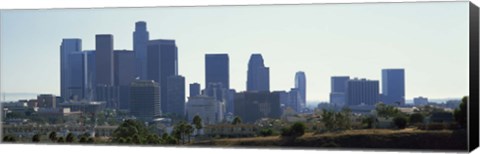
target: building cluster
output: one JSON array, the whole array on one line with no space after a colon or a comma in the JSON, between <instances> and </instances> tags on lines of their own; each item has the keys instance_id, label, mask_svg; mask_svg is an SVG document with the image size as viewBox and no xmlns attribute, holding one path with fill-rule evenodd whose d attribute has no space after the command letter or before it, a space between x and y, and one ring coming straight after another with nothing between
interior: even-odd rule
<instances>
[{"instance_id":1,"label":"building cluster","mask_svg":"<svg viewBox=\"0 0 480 154\"><path fill-rule=\"evenodd\" d=\"M115 50L113 35L107 34L99 34L95 36L95 49L83 50L81 39L73 38L63 40L60 47L61 94L59 102L73 104L77 102L104 102L107 108L129 111L135 117L146 121L150 121L162 116L192 119L197 114L208 123L214 124L219 122L232 120L235 115L252 122L263 117L278 118L282 112L282 107L289 107L300 113L306 107L306 81L304 72L297 72L295 79L295 87L288 92L282 91L270 92L270 85L269 67L265 66L262 54L252 54L248 63L246 91L238 92L230 86L229 65L229 54L205 54L205 81L203 90L200 83L190 83L188 100L185 100L185 77L178 74L178 49L174 40L162 39L149 39L146 22L140 21L135 24L135 30L133 34L133 50Z\"/></svg>"},{"instance_id":2,"label":"building cluster","mask_svg":"<svg viewBox=\"0 0 480 154\"><path fill-rule=\"evenodd\" d=\"M348 76L335 76L331 77L331 82L330 103L337 107L349 106L350 107L368 106L372 106L380 102L391 105L400 106L405 105L405 82L404 69L382 69L382 79L381 86L378 80L361 79L355 78L352 79ZM380 86L382 87L381 92L380 91Z\"/></svg>"}]
</instances>

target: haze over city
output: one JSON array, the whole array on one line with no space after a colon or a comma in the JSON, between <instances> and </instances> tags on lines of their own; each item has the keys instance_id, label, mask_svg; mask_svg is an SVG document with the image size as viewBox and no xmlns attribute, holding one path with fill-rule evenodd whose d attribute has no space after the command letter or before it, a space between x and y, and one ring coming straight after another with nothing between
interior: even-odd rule
<instances>
[{"instance_id":1,"label":"haze over city","mask_svg":"<svg viewBox=\"0 0 480 154\"><path fill-rule=\"evenodd\" d=\"M381 70L385 68L405 68L405 98L424 96L432 98L460 97L468 93L468 11L456 8L465 7L466 3L435 3L435 7L430 7L431 3L416 3L414 4L381 4L341 4L268 6L206 7L175 7L118 9L26 10L2 10L1 19L1 91L7 93L45 93L60 94L60 55L59 48L62 38L82 38L83 50L94 49L95 34L112 34L114 38L114 49L132 49L132 35L136 21L146 21L150 38L175 39L178 47L178 73L185 76L186 89L188 92L188 83L199 82L204 89L205 66L204 55L210 53L228 53L230 61L230 87L243 92L246 88L248 60L252 53L262 53L266 66L270 68L270 90L288 90L294 86L295 71L305 71L307 83L307 101L329 99L330 85L330 77L343 75L376 80L381 80ZM286 7L293 11L285 12L281 9ZM452 11L445 12L444 8Z\"/></svg>"}]
</instances>

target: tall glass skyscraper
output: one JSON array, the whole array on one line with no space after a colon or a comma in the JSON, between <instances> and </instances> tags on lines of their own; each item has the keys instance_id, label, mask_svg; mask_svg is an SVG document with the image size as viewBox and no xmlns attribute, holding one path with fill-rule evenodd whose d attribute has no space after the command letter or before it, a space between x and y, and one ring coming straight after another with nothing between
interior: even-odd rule
<instances>
[{"instance_id":1,"label":"tall glass skyscraper","mask_svg":"<svg viewBox=\"0 0 480 154\"><path fill-rule=\"evenodd\" d=\"M114 53L114 71L115 85L118 89L119 95L118 94L119 109L127 110L129 109L130 95L130 85L135 79L136 74L135 70L135 54L133 51L129 50L115 50Z\"/></svg>"},{"instance_id":2,"label":"tall glass skyscraper","mask_svg":"<svg viewBox=\"0 0 480 154\"><path fill-rule=\"evenodd\" d=\"M149 39L149 32L147 31L146 22L142 21L140 21L135 23L135 30L133 33L133 50L135 51L136 63L136 76L141 78L139 79L146 79L147 75L147 70L146 72L147 66L147 47Z\"/></svg>"},{"instance_id":3,"label":"tall glass skyscraper","mask_svg":"<svg viewBox=\"0 0 480 154\"><path fill-rule=\"evenodd\" d=\"M265 67L263 58L261 54L252 54L249 61L248 65L247 76L247 91L269 91L269 85L270 87L269 80L269 68Z\"/></svg>"},{"instance_id":4,"label":"tall glass skyscraper","mask_svg":"<svg viewBox=\"0 0 480 154\"><path fill-rule=\"evenodd\" d=\"M67 89L69 97L63 99L70 100L78 100L76 101L83 99L85 96L87 83L86 80L86 74L87 58L84 52L73 52L75 53L70 53L69 56L68 65L69 69L67 70L69 74L69 78L70 84L69 82Z\"/></svg>"},{"instance_id":5,"label":"tall glass skyscraper","mask_svg":"<svg viewBox=\"0 0 480 154\"><path fill-rule=\"evenodd\" d=\"M297 88L299 90L301 102L301 106L305 107L306 105L306 76L304 72L302 71L298 71L300 72L296 72L295 77L295 88ZM298 109L301 110L303 109Z\"/></svg>"},{"instance_id":6,"label":"tall glass skyscraper","mask_svg":"<svg viewBox=\"0 0 480 154\"><path fill-rule=\"evenodd\" d=\"M229 89L229 59L228 54L206 54L205 57L205 85L207 86L211 83L221 83L224 89Z\"/></svg>"},{"instance_id":7,"label":"tall glass skyscraper","mask_svg":"<svg viewBox=\"0 0 480 154\"><path fill-rule=\"evenodd\" d=\"M184 117L185 115L185 77L177 75L178 76L172 76L168 77L167 88L167 96L168 94L166 109L162 109L166 112L163 113L168 113L176 115L180 117Z\"/></svg>"},{"instance_id":8,"label":"tall glass skyscraper","mask_svg":"<svg viewBox=\"0 0 480 154\"><path fill-rule=\"evenodd\" d=\"M405 103L405 76L404 69L383 69L382 72L382 101L387 104L391 104L404 105Z\"/></svg>"},{"instance_id":9,"label":"tall glass skyscraper","mask_svg":"<svg viewBox=\"0 0 480 154\"><path fill-rule=\"evenodd\" d=\"M81 39L78 39L75 38L71 39L63 39L61 44L60 47L60 83L60 89L61 97L64 99L68 99L71 95L68 89L69 89L71 82L70 69L70 64L69 60L70 58L70 54L73 53L81 52L82 50L82 43Z\"/></svg>"},{"instance_id":10,"label":"tall glass skyscraper","mask_svg":"<svg viewBox=\"0 0 480 154\"><path fill-rule=\"evenodd\" d=\"M147 80L153 80L160 84L160 100L162 113L166 113L167 105L168 101L167 88L168 77L173 76L178 76L178 58L177 53L178 55L177 47L174 40L169 40L159 39L157 40L150 40L147 49Z\"/></svg>"}]
</instances>

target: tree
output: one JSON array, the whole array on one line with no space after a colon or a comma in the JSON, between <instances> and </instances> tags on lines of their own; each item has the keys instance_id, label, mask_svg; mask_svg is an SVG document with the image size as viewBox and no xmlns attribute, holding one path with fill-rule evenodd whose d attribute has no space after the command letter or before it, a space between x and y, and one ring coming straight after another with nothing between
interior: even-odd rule
<instances>
[{"instance_id":1,"label":"tree","mask_svg":"<svg viewBox=\"0 0 480 154\"><path fill-rule=\"evenodd\" d=\"M192 126L187 124L185 130L185 134L186 134L188 138L188 142L190 143L191 139L191 134L193 133L194 129Z\"/></svg>"},{"instance_id":2,"label":"tree","mask_svg":"<svg viewBox=\"0 0 480 154\"><path fill-rule=\"evenodd\" d=\"M468 96L464 96L462 99L460 104L458 108L454 110L454 115L455 119L459 125L463 128L466 128L467 124L467 110Z\"/></svg>"},{"instance_id":3,"label":"tree","mask_svg":"<svg viewBox=\"0 0 480 154\"><path fill-rule=\"evenodd\" d=\"M284 137L289 137L296 138L302 136L305 132L306 127L304 123L300 122L296 122L288 128L283 128L282 130L282 134L280 134Z\"/></svg>"},{"instance_id":4,"label":"tree","mask_svg":"<svg viewBox=\"0 0 480 154\"><path fill-rule=\"evenodd\" d=\"M373 124L375 119L374 118L370 116L365 116L367 117L363 117L362 120L362 124L366 124L367 126L367 128L373 128Z\"/></svg>"},{"instance_id":5,"label":"tree","mask_svg":"<svg viewBox=\"0 0 480 154\"><path fill-rule=\"evenodd\" d=\"M134 143L140 144L141 143L145 143L145 139L151 134L155 134L149 130L148 129L142 122L136 120L128 119L130 120L126 120L115 130L114 131L112 135L112 142L117 143L127 143L128 138L130 138L130 141ZM124 142L120 142L121 137L122 138L126 141ZM137 136L136 138L132 138L136 135Z\"/></svg>"},{"instance_id":6,"label":"tree","mask_svg":"<svg viewBox=\"0 0 480 154\"><path fill-rule=\"evenodd\" d=\"M35 134L32 138L32 142L40 142L40 134Z\"/></svg>"},{"instance_id":7,"label":"tree","mask_svg":"<svg viewBox=\"0 0 480 154\"><path fill-rule=\"evenodd\" d=\"M87 143L95 143L95 139L93 137L89 137L87 141Z\"/></svg>"},{"instance_id":8,"label":"tree","mask_svg":"<svg viewBox=\"0 0 480 154\"><path fill-rule=\"evenodd\" d=\"M57 141L59 143L64 143L65 141L66 140L62 137L59 137Z\"/></svg>"},{"instance_id":9,"label":"tree","mask_svg":"<svg viewBox=\"0 0 480 154\"><path fill-rule=\"evenodd\" d=\"M235 125L243 123L242 122L241 118L237 116L233 119L232 124Z\"/></svg>"},{"instance_id":10,"label":"tree","mask_svg":"<svg viewBox=\"0 0 480 154\"><path fill-rule=\"evenodd\" d=\"M83 136L81 136L79 142L80 143L86 143L87 141L87 137Z\"/></svg>"},{"instance_id":11,"label":"tree","mask_svg":"<svg viewBox=\"0 0 480 154\"><path fill-rule=\"evenodd\" d=\"M3 137L3 142L16 142L16 138L15 137L10 135L7 135Z\"/></svg>"},{"instance_id":12,"label":"tree","mask_svg":"<svg viewBox=\"0 0 480 154\"><path fill-rule=\"evenodd\" d=\"M330 110L323 109L322 111L321 118L322 116L321 121L324 125L326 129L330 131L335 129L335 115L333 111L328 111Z\"/></svg>"},{"instance_id":13,"label":"tree","mask_svg":"<svg viewBox=\"0 0 480 154\"><path fill-rule=\"evenodd\" d=\"M159 139L158 135L154 134L150 134L147 138L147 144L160 144L161 142L160 137Z\"/></svg>"},{"instance_id":14,"label":"tree","mask_svg":"<svg viewBox=\"0 0 480 154\"><path fill-rule=\"evenodd\" d=\"M409 116L409 120L410 124L414 124L423 123L424 119L424 115L420 113L414 113Z\"/></svg>"},{"instance_id":15,"label":"tree","mask_svg":"<svg viewBox=\"0 0 480 154\"><path fill-rule=\"evenodd\" d=\"M193 127L191 128L189 127L192 127L185 122L184 121L177 123L177 124L174 128L173 134L175 138L182 141L182 144L185 144L185 139L187 135L188 135L190 131L193 131Z\"/></svg>"},{"instance_id":16,"label":"tree","mask_svg":"<svg viewBox=\"0 0 480 154\"><path fill-rule=\"evenodd\" d=\"M162 139L161 140L163 144L178 144L178 141L174 138L171 136L170 136L166 133L165 132L162 136Z\"/></svg>"},{"instance_id":17,"label":"tree","mask_svg":"<svg viewBox=\"0 0 480 154\"><path fill-rule=\"evenodd\" d=\"M376 109L375 110L377 111L377 115L381 117L394 117L400 113L400 111L396 108L394 106L388 105L381 103L380 103L376 105Z\"/></svg>"},{"instance_id":18,"label":"tree","mask_svg":"<svg viewBox=\"0 0 480 154\"><path fill-rule=\"evenodd\" d=\"M56 142L57 140L57 133L54 131L53 131L49 133L49 138L52 142Z\"/></svg>"},{"instance_id":19,"label":"tree","mask_svg":"<svg viewBox=\"0 0 480 154\"><path fill-rule=\"evenodd\" d=\"M403 129L406 127L407 123L407 118L404 116L396 116L393 120L394 124L398 127L396 128Z\"/></svg>"},{"instance_id":20,"label":"tree","mask_svg":"<svg viewBox=\"0 0 480 154\"><path fill-rule=\"evenodd\" d=\"M66 142L71 143L75 142L76 138L72 133L68 133L66 137Z\"/></svg>"},{"instance_id":21,"label":"tree","mask_svg":"<svg viewBox=\"0 0 480 154\"><path fill-rule=\"evenodd\" d=\"M200 134L199 133L198 131L202 129L203 127L202 122L202 118L201 120L200 116L196 115L197 116L194 116L192 123L194 126L195 124L195 130L196 128L195 132L196 130L196 135Z\"/></svg>"},{"instance_id":22,"label":"tree","mask_svg":"<svg viewBox=\"0 0 480 154\"><path fill-rule=\"evenodd\" d=\"M273 134L273 130L269 128L268 129L264 129L260 130L260 135L265 136L263 137L267 136L271 136Z\"/></svg>"}]
</instances>

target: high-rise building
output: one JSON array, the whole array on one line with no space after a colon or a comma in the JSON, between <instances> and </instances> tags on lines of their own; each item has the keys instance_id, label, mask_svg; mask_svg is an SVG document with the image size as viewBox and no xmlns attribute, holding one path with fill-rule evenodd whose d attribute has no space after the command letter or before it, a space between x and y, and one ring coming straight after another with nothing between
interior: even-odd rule
<instances>
[{"instance_id":1,"label":"high-rise building","mask_svg":"<svg viewBox=\"0 0 480 154\"><path fill-rule=\"evenodd\" d=\"M303 106L304 108L306 105L306 77L304 72L302 71L298 71L300 72L296 72L295 77L295 88L297 88L300 94L300 98L301 102L300 103L302 107L297 110L303 110Z\"/></svg>"},{"instance_id":2,"label":"high-rise building","mask_svg":"<svg viewBox=\"0 0 480 154\"><path fill-rule=\"evenodd\" d=\"M199 83L191 83L189 86L189 92L190 90L189 97L197 96L200 95L200 90L201 88Z\"/></svg>"},{"instance_id":3,"label":"high-rise building","mask_svg":"<svg viewBox=\"0 0 480 154\"><path fill-rule=\"evenodd\" d=\"M178 75L178 66L177 47L174 40L164 40L161 39L157 40L153 40L149 41L147 48L147 79L152 80L160 84L160 100L161 104L162 112L167 112L163 109L167 109L167 87L168 77Z\"/></svg>"},{"instance_id":4,"label":"high-rise building","mask_svg":"<svg viewBox=\"0 0 480 154\"><path fill-rule=\"evenodd\" d=\"M180 117L184 117L185 115L185 78L182 76L169 76L167 80L167 102L166 109L164 109L164 113L168 113L173 114Z\"/></svg>"},{"instance_id":5,"label":"high-rise building","mask_svg":"<svg viewBox=\"0 0 480 154\"><path fill-rule=\"evenodd\" d=\"M205 95L215 98L217 101L224 102L226 101L227 91L223 86L223 84L219 83L209 83L206 87L204 93L205 91Z\"/></svg>"},{"instance_id":6,"label":"high-rise building","mask_svg":"<svg viewBox=\"0 0 480 154\"><path fill-rule=\"evenodd\" d=\"M130 113L136 117L142 120L147 121L151 121L155 117L161 115L161 109L159 97L159 91L160 89L158 83L151 80L136 80L131 83L131 88L130 99L131 97L130 106Z\"/></svg>"},{"instance_id":7,"label":"high-rise building","mask_svg":"<svg viewBox=\"0 0 480 154\"><path fill-rule=\"evenodd\" d=\"M56 108L57 104L56 97L55 95L47 94L40 94L42 95L38 95L37 98L38 103L38 107L45 108Z\"/></svg>"},{"instance_id":8,"label":"high-rise building","mask_svg":"<svg viewBox=\"0 0 480 154\"><path fill-rule=\"evenodd\" d=\"M246 92L236 93L234 103L235 104L234 111L234 115L239 116L244 122L249 123L253 123L258 120L262 118L279 118L281 114L279 95L276 91L272 93L267 91L263 91L261 92Z\"/></svg>"},{"instance_id":9,"label":"high-rise building","mask_svg":"<svg viewBox=\"0 0 480 154\"><path fill-rule=\"evenodd\" d=\"M247 91L269 91L270 84L269 83L269 68L265 67L263 58L261 54L252 54L249 61L248 65L247 78Z\"/></svg>"},{"instance_id":10,"label":"high-rise building","mask_svg":"<svg viewBox=\"0 0 480 154\"><path fill-rule=\"evenodd\" d=\"M71 53L75 53L83 51L82 50L82 44L81 39L63 39L61 44L60 47L60 76L61 74L60 81L60 94L64 99L68 99L71 95L69 92L68 87L70 87L71 79L69 69L70 71L69 59Z\"/></svg>"},{"instance_id":11,"label":"high-rise building","mask_svg":"<svg viewBox=\"0 0 480 154\"><path fill-rule=\"evenodd\" d=\"M147 75L147 47L149 39L149 33L147 30L146 22L142 21L139 21L135 23L135 30L133 33L133 50L135 51L136 65L136 77L138 77L143 80L146 79Z\"/></svg>"},{"instance_id":12,"label":"high-rise building","mask_svg":"<svg viewBox=\"0 0 480 154\"><path fill-rule=\"evenodd\" d=\"M114 56L113 51L114 53L113 44L113 35L107 34L98 34L100 35L96 35L96 48L95 50L96 54L95 58L96 58L95 64L96 62L96 83L97 87L99 85L110 86L114 85Z\"/></svg>"},{"instance_id":13,"label":"high-rise building","mask_svg":"<svg viewBox=\"0 0 480 154\"><path fill-rule=\"evenodd\" d=\"M77 101L85 98L86 91L87 85L86 79L87 77L86 68L87 70L87 58L85 53L83 52L73 52L75 53L70 53L68 59L68 65L69 69L67 70L69 75L68 74L69 78L70 84L69 82L67 89L69 98L65 98L63 99L70 100L75 100Z\"/></svg>"},{"instance_id":14,"label":"high-rise building","mask_svg":"<svg viewBox=\"0 0 480 154\"><path fill-rule=\"evenodd\" d=\"M236 90L234 89L229 89L226 94L226 103L225 105L226 109L226 113L230 113L233 114L234 112L234 99L236 92Z\"/></svg>"},{"instance_id":15,"label":"high-rise building","mask_svg":"<svg viewBox=\"0 0 480 154\"><path fill-rule=\"evenodd\" d=\"M205 85L209 85L209 83L221 83L224 88L228 90L230 88L229 85L229 59L228 54L206 54L205 57Z\"/></svg>"},{"instance_id":16,"label":"high-rise building","mask_svg":"<svg viewBox=\"0 0 480 154\"><path fill-rule=\"evenodd\" d=\"M345 97L347 82L350 79L349 76L332 76L331 79L331 83L330 102L331 104L337 106L342 106L346 104L346 95Z\"/></svg>"},{"instance_id":17,"label":"high-rise building","mask_svg":"<svg viewBox=\"0 0 480 154\"><path fill-rule=\"evenodd\" d=\"M404 69L383 69L382 72L382 95L383 103L389 104L404 105L405 103L405 76Z\"/></svg>"},{"instance_id":18,"label":"high-rise building","mask_svg":"<svg viewBox=\"0 0 480 154\"><path fill-rule=\"evenodd\" d=\"M353 105L351 106L360 105L374 105L379 102L379 82L378 80L374 80L360 79L354 78L356 79L349 80L347 81L346 92L346 99L347 105Z\"/></svg>"},{"instance_id":19,"label":"high-rise building","mask_svg":"<svg viewBox=\"0 0 480 154\"><path fill-rule=\"evenodd\" d=\"M216 100L215 98L203 95L199 95L197 96L189 97L189 99L187 103L187 114L189 122L193 121L193 116L194 118L197 114L202 120L203 124L214 124L222 121L223 120L223 116L221 113L221 107L222 109L221 103Z\"/></svg>"},{"instance_id":20,"label":"high-rise building","mask_svg":"<svg viewBox=\"0 0 480 154\"><path fill-rule=\"evenodd\" d=\"M291 89L288 94L289 101L288 102L286 105L286 107L288 107L292 109L296 112L301 112L304 106L300 90L297 88L291 88Z\"/></svg>"},{"instance_id":21,"label":"high-rise building","mask_svg":"<svg viewBox=\"0 0 480 154\"><path fill-rule=\"evenodd\" d=\"M96 90L95 92L96 86L95 77L96 69L95 60L96 62L95 53L96 53L95 50L88 50L84 51L87 61L86 63L87 63L85 74L86 72L86 82L85 99L89 101L92 101L96 99Z\"/></svg>"},{"instance_id":22,"label":"high-rise building","mask_svg":"<svg viewBox=\"0 0 480 154\"><path fill-rule=\"evenodd\" d=\"M136 74L135 63L135 52L128 50L115 50L114 53L114 73L115 85L118 89L119 94L118 95L119 109L127 110L129 109L130 93L130 85L135 79Z\"/></svg>"}]
</instances>

